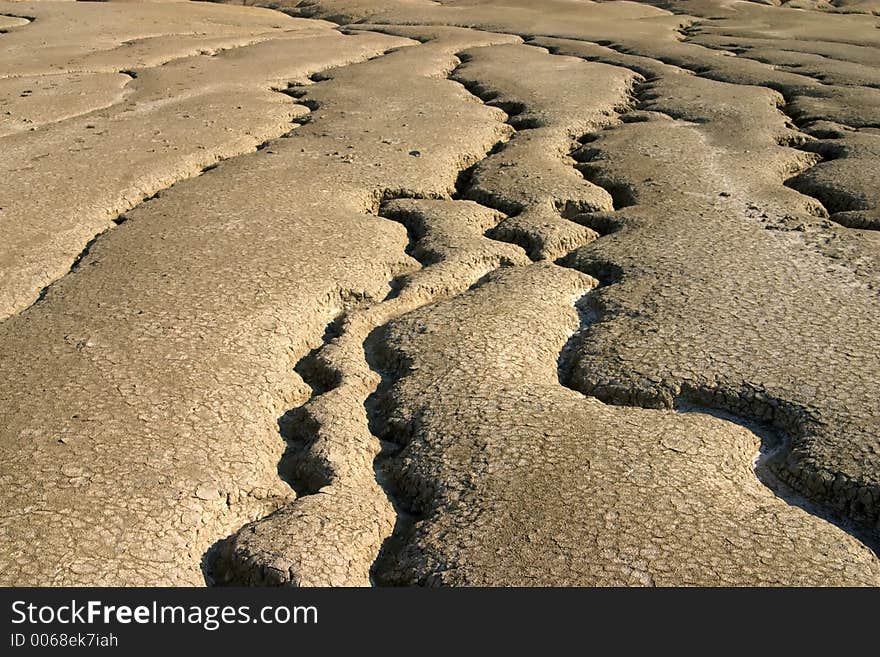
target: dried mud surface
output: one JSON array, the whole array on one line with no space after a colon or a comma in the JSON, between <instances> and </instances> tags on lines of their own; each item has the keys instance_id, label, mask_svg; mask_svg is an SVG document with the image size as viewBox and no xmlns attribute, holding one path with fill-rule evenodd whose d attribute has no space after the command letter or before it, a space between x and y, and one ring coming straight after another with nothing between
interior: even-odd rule
<instances>
[{"instance_id":1,"label":"dried mud surface","mask_svg":"<svg viewBox=\"0 0 880 657\"><path fill-rule=\"evenodd\" d=\"M539 585L880 585L880 357L877 349L880 321L880 19L876 2L674 0L654 3L499 0L283 0L265 8L229 3L74 3L0 1L0 168L0 481L0 583L11 585Z\"/></svg>"}]
</instances>

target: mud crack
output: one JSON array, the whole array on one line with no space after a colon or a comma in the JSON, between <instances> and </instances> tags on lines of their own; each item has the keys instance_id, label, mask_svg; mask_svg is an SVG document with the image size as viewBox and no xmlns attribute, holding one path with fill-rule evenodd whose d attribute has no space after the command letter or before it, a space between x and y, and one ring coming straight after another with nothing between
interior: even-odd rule
<instances>
[{"instance_id":1,"label":"mud crack","mask_svg":"<svg viewBox=\"0 0 880 657\"><path fill-rule=\"evenodd\" d=\"M388 189L377 195L373 209L378 217L403 224L410 238L406 251L413 259L413 269L389 281L389 292L383 300L363 300L335 319L326 330L323 344L299 362L295 369L313 391L308 402L285 413L279 420L280 432L289 445L278 470L299 495L295 502L244 528L215 547L211 569L214 582L222 584L297 585L368 585L375 556L402 516L383 487L382 475L373 465L384 444L373 428L376 421L370 402L383 379L372 352L373 337L388 321L443 297L458 294L497 267L528 264L527 256L511 245L494 243L483 235L503 218L502 214L471 201L452 198L427 198L413 192L404 194ZM302 99L302 90L295 90L296 97Z\"/></svg>"}]
</instances>

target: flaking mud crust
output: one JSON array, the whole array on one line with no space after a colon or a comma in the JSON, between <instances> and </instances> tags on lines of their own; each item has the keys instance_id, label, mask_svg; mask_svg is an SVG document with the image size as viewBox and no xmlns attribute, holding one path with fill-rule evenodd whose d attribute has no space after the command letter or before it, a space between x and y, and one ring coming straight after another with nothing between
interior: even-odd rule
<instances>
[{"instance_id":1,"label":"flaking mud crust","mask_svg":"<svg viewBox=\"0 0 880 657\"><path fill-rule=\"evenodd\" d=\"M219 4L0 2L0 161L7 184L0 193L0 571L6 584L493 585L869 585L879 584L880 474L877 401L878 175L880 29L871 1L772 5L715 1L570 3L311 0L272 4L284 11Z\"/></svg>"}]
</instances>

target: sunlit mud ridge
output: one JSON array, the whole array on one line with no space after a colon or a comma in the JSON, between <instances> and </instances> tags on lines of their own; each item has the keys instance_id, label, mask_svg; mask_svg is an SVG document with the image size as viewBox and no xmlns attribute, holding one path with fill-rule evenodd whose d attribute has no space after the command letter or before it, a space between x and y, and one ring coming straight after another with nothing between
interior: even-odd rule
<instances>
[{"instance_id":1,"label":"sunlit mud ridge","mask_svg":"<svg viewBox=\"0 0 880 657\"><path fill-rule=\"evenodd\" d=\"M412 474L413 465L407 460L402 474L398 464L418 448L409 448L411 441L418 439L422 416L439 414L440 421L433 425L432 440L443 440L445 422L456 428L457 422L436 409L437 405L443 406L443 402L436 399L436 390L452 387L457 390L450 380L440 385L433 378L448 370L412 365L394 367L396 357L387 351L387 328L382 328L369 342L368 350L379 363L372 366L386 372L386 380L371 406L374 410L373 426L378 428L381 437L405 449L394 457L380 456L380 470L383 474L382 480L391 482L391 490L401 512L395 534L387 543L384 551L373 571L374 580L380 583L527 583L539 584L544 583L669 583L675 580L664 580L662 571L655 571L650 559L644 560L641 571L637 562L634 568L626 565L609 567L605 573L594 568L579 572L567 572L562 580L557 574L529 575L513 569L512 564L501 559L498 565L476 559L464 567L457 562L462 539L457 526L448 517L457 515L448 508L449 502L432 490L439 484L432 478ZM747 542L739 546L745 548L743 553L729 554L718 562L722 565L706 572L705 565L696 565L694 554L687 550L682 552L682 562L666 554L661 560L678 577L683 577L682 570L693 569L682 581L689 583L783 583L796 581L800 583L826 583L827 571L821 569L821 574L806 576L778 570L770 574L763 573L763 568L771 564L759 564L755 556L750 560L747 552L755 546ZM328 559L326 553L328 546L350 543L335 536L322 535L317 547L302 540L304 533L282 512L272 517L268 528L261 526L247 530L237 537L236 561L251 569L262 559L265 563L268 556L279 558L278 534L284 534L299 553L309 555L317 563L338 563L339 559ZM471 90L482 91L481 96L490 99L492 105L504 107L515 114L508 123L521 129L537 129L541 121L528 113L529 106L521 100L513 100L514 93L506 97L489 83L481 87L477 78L468 78L469 71L480 70L479 63L486 62L490 70L498 55L511 56L510 48L522 48L522 46L504 46L470 51L461 54L467 64L454 69L452 76L466 83ZM486 187L474 189L479 172L491 170L490 163L493 157L506 162L506 167L512 167L510 150L519 138L519 130L510 140L495 147L489 157L470 168L464 179L460 178L457 193L461 196L480 198L488 204L503 207L514 213L522 212L525 205L506 204L503 194ZM424 371L431 382L422 388L432 401L427 403L430 411L420 407L407 415L400 407L401 388L409 381L404 377L417 378ZM751 436L752 456L744 458L739 469L739 478L751 477L751 481L742 483L747 498L750 490L759 499L773 499L778 508L774 508L774 520L778 509L789 509L768 490L758 494L755 475L749 469L760 439L749 431L738 426L726 430ZM876 583L877 569L871 552L854 539L846 537L847 549L834 558L841 560L833 569L852 559L869 565L870 574L864 579L849 580L846 575L839 581L866 584ZM807 536L819 530L833 542L833 536L844 536L840 530L827 524L822 518L811 518L804 511L792 509L786 522L791 524L787 532L802 532ZM585 336L589 326L584 326L568 343L569 347L562 350L565 362L559 362L560 376L564 382L570 370L569 360L573 349ZM474 386L468 390L476 389L479 385L467 378L468 369L450 358L447 365L456 377L464 379L463 386ZM263 567L260 573L284 573L281 579L244 579L237 582L280 583L288 581L286 568ZM334 361L333 356L320 358L323 350L316 355L322 360L326 379L340 378L343 367L328 368L327 363ZM466 434L476 431L490 431L498 425L483 423L475 418L467 426ZM706 507L694 506L689 511L701 517L721 512L713 503ZM623 110L627 86L617 93L620 98L610 98L608 105ZM320 432L321 425L335 427L341 426L338 421L321 423L312 413L308 418L314 430ZM304 467L307 473L326 472L329 468L314 461ZM431 543L430 532L433 528L443 533L443 547ZM608 214L598 217L581 216L582 221L609 224ZM554 506L544 501L537 504L536 515L546 514ZM570 199L556 198L551 207L573 207ZM350 508L346 519L348 523L364 512L362 507L358 509ZM615 122L615 112L604 110L602 123L609 124ZM467 477L472 483L480 474L480 468L466 468ZM478 504L493 508L494 496L481 496ZM704 541L729 541L721 532L711 537L700 537ZM645 116L628 113L622 118L629 122L645 120ZM441 467L431 463L432 453L422 454L427 469ZM644 508L653 508L655 499L639 499L638 504ZM464 324L460 320L448 323L456 334L462 330ZM437 306L429 306L415 315L427 313L430 318L437 312ZM321 451L315 448L320 442L312 441L309 450L312 460ZM588 133L581 138L585 141L593 141L600 136L596 133ZM723 425L723 421L706 416L703 422ZM589 289L596 282L585 279L581 285L583 289ZM337 509L346 507L330 499L327 505ZM762 535L776 530L763 527L754 530ZM483 373L485 380L496 380L496 373ZM474 352L466 354L467 360L478 359L476 347ZM392 321L392 327L409 320L407 315L402 319ZM477 293L492 277L483 280L472 294ZM339 577L337 583L355 583L358 581ZM346 526L346 521L340 521L331 525L336 529ZM475 333L483 339L491 332L479 330ZM328 514L326 510L311 517L327 518ZM639 85L638 96L645 95L645 85ZM499 228L495 227L487 234L495 236L499 235ZM528 178L528 163L519 162ZM544 201L540 197L531 201L539 207ZM381 320L372 322L373 327L389 317L383 313ZM663 445L674 452L679 451L674 444ZM578 158L585 162L591 158L581 153ZM340 338L335 338L329 344L338 347ZM546 225L536 224L534 232L544 229ZM457 483L444 481L442 485L456 487ZM537 545L534 549L549 550L547 545ZM538 51L533 50L528 56L541 57ZM538 270L528 269L530 277L538 274ZM798 559L808 559L808 553L798 554ZM419 201L409 201L412 208L418 207ZM674 543L674 538L666 536L665 543ZM687 489L700 488L689 481ZM295 518L303 523L304 514L300 513ZM504 367L510 367L510 360L503 359ZM493 535L496 528L492 527L485 535ZM332 390L338 391L343 387L336 383ZM650 554L655 546L650 546L644 550ZM600 72L607 69L600 66L593 69ZM421 251L417 241L413 252ZM789 561L793 556L787 553L784 560ZM561 153L556 156L561 164L563 157ZM455 412L456 418L461 410L460 404ZM361 470L366 474L367 468L361 463ZM449 575L446 570L456 570L455 574ZM652 497L658 493L656 488L651 491ZM377 516L367 516L374 523ZM688 536L687 541L693 543L693 536ZM810 549L823 549L816 544ZM416 373L409 373L408 368L415 369ZM254 543L259 546L255 556ZM577 191L575 197L581 196L583 192ZM332 488L327 488L325 492L332 493ZM558 114L560 105L554 105ZM703 527L704 520L696 523ZM518 406L516 402L508 411ZM336 373L328 376L328 370ZM661 491L664 484L658 482ZM543 436L534 440L539 443ZM444 206L434 205L438 210ZM360 343L362 334L356 339ZM487 488L494 491L494 485ZM546 291L547 285L540 287ZM396 300L384 303L393 304ZM697 575L701 567L703 572Z\"/></svg>"},{"instance_id":2,"label":"sunlit mud ridge","mask_svg":"<svg viewBox=\"0 0 880 657\"><path fill-rule=\"evenodd\" d=\"M809 198L790 198L780 186L789 171L812 171L799 154L783 146L791 129L763 90L744 90L691 77L661 78L647 86L641 108L677 117L677 122L662 118L624 125L591 143L591 165L606 178L628 187L637 203L617 216L625 227L608 240L572 255L569 264L590 271L593 263L614 263L627 280L601 297L607 315L621 317L595 328L619 336L613 326L621 321L634 328L633 337L624 343L613 337L619 365L613 366L602 347L587 343L572 378L577 388L611 402L670 407L680 399L733 412L754 420L768 421L793 436L792 451L778 474L812 498L829 503L849 517L874 525L877 521L877 477L870 454L877 413L873 399L860 393L877 371L870 327L877 310L876 296L867 280L838 287L833 278L849 276L824 264L804 248L795 268L781 267L779 249L803 249L786 234L771 235L746 221L732 222L733 217L789 220L793 215L806 219L817 211ZM658 133L651 121L661 121L663 134L680 149L689 148L689 160L700 164L700 187L688 193L695 180L677 157L653 156L650 180L639 181L639 165L627 154L657 147ZM648 317L631 315L622 308L631 307L633 298L619 288L638 290L636 299L647 292L639 280L668 274L669 261L685 264L670 282L650 283L653 307ZM675 260L676 235L664 233L662 217L676 214L676 232L685 230L689 250L700 248L712 258ZM813 330L832 331L847 331L847 364L810 336ZM785 310L778 315L752 305L761 293L753 287L760 271L761 286L771 286ZM838 463L861 463L829 474L808 453L813 450L837 454ZM763 111L768 132L749 131L754 140L725 141L725 134L736 134ZM661 248L654 256L647 245L623 257L627 242L646 229ZM834 288L863 297L843 318L834 309L845 303ZM720 102L716 107L694 108L687 98L712 92ZM740 334L735 344L720 330L716 338L697 327L711 325L721 330L725 323ZM662 312L690 319L674 323L678 337L663 333ZM690 355L694 349L715 355L711 368L692 362ZM744 161L763 160L759 176L742 175ZM725 244L742 246L751 243L748 260L727 251ZM686 207L665 190L679 188L688 198ZM737 110L723 100L725 94L736 94ZM750 320L762 330L741 335ZM820 388L804 395L804 380ZM748 349L761 358L750 358L738 349ZM707 242L700 241L700 230L708 230ZM694 224L684 229L687 216L694 216ZM797 336L787 347L782 336ZM827 303L815 308L816 295ZM850 449L861 456L844 456ZM648 330L652 317L659 320Z\"/></svg>"},{"instance_id":3,"label":"sunlit mud ridge","mask_svg":"<svg viewBox=\"0 0 880 657\"><path fill-rule=\"evenodd\" d=\"M556 395L546 381L538 393L525 383L540 371L534 353L541 354L537 319L528 311L520 322L503 299L504 292L490 293L508 280L518 302L533 275L540 301L532 301L543 319L548 313L549 272L531 267L516 278L513 271L487 279L466 295L395 320L385 332L384 365L399 378L384 394L385 437L404 448L382 468L408 516L378 562L373 574L380 584L658 584L827 583L826 575L795 574L789 567L761 559L748 541L724 552L711 544L737 543L710 519L717 514L731 517L724 503L698 492L719 476L744 496L732 505L768 504L773 521L787 527L767 526L755 517L737 519L733 526L758 522L749 532L762 536L765 547L820 532L832 544L841 539L849 547L832 558L834 571L853 559L872 573L851 583L877 584L878 566L874 553L824 520L788 505L758 483L751 466L760 438L746 429L706 415L693 420L674 415L628 415L630 424L649 434L657 423L666 425L667 441L659 445L692 461L700 447L676 444L675 431L710 432L721 445L721 435L743 435L754 450L749 458L743 445L733 449L716 475L703 479L690 472L691 463L670 463L670 470L655 474L647 488L628 489L632 508L623 514L631 522L645 512L665 526L663 539L628 534L617 491L612 495L616 533L603 528L596 518L580 524L566 544L566 512L595 504L597 517L604 504L602 486L611 481L621 489L620 475L606 470L595 476L603 483L591 489L593 458L614 462L620 450L651 450L642 438L616 427L614 447L592 445L592 459L577 451L553 464L554 476L568 483L567 468L580 474L581 486L562 487L553 494L534 497L535 487L522 485L517 465L535 467L543 458L523 459L516 450L524 441L533 449L565 452L572 447L557 435L572 414L605 427L613 426L593 404L574 410L570 399L553 412ZM589 292L578 301L587 320L554 359L546 359L543 371L558 373L563 384L570 385L578 346L589 340L591 319ZM688 506L676 509L692 518L680 531L662 519L663 500L685 490ZM529 535L524 545L515 535L530 523L517 513L525 509L532 518L552 518L553 534L541 531ZM543 555L542 565L557 559L566 565L555 572L525 570L530 550ZM630 470L656 468L667 459L660 453L643 453L644 462L630 451ZM810 551L779 559L812 570ZM492 343L494 316L506 316L502 343ZM598 544L606 549L607 564L588 564ZM626 113L625 125L642 122L648 117ZM699 543L718 558L705 558L692 548ZM496 354L494 366L478 357L480 353ZM651 93L641 84L636 91L637 99ZM597 282L584 279L580 287L589 290ZM517 326L523 326L522 344L517 344ZM444 379L444 372L455 373L456 382ZM562 300L568 286L560 276ZM704 535L693 535L694 526L704 528ZM598 141L600 135L588 134L585 141ZM501 416L488 409L499 403ZM597 541L587 550L580 541ZM509 144L493 156L503 158ZM462 408L474 404L473 416ZM502 491L513 485L509 498ZM449 389L449 398L436 392Z\"/></svg>"},{"instance_id":4,"label":"sunlit mud ridge","mask_svg":"<svg viewBox=\"0 0 880 657\"><path fill-rule=\"evenodd\" d=\"M293 31L279 31L271 40L224 51L217 55L197 54L131 73L57 72L0 80L0 87L13 98L4 121L6 148L0 162L6 177L17 182L0 200L6 220L0 230L0 319L17 312L36 300L41 290L66 272L89 241L118 222L120 214L175 183L196 176L219 161L255 150L260 144L289 132L292 122L309 111L275 90L320 70L382 54L389 40L373 35L344 36L328 27L302 26L291 19ZM64 186L55 186L59 176Z\"/></svg>"},{"instance_id":5,"label":"sunlit mud ridge","mask_svg":"<svg viewBox=\"0 0 880 657\"><path fill-rule=\"evenodd\" d=\"M315 391L307 404L287 414L280 422L289 447L280 467L300 495L294 503L245 528L216 548L210 573L215 582L239 584L368 585L370 569L384 540L390 535L397 517L391 502L376 480L373 464L381 443L371 432L365 403L381 381L370 360L370 335L378 326L436 299L461 292L488 272L500 267L529 262L523 251L506 244L496 244L482 235L504 216L470 201L451 201L452 186L438 200L410 198L425 195L414 189L407 194L387 191L378 203L377 214L405 225L410 235L409 253L423 266L395 280L387 299L341 315L329 329L324 345L305 358L297 368ZM439 76L459 62L453 53L461 46L513 40L464 30L450 30L426 41L416 56L433 62ZM484 149L507 135L500 110L495 110L495 125L487 125L488 134L494 137ZM456 89L450 80L433 83ZM462 170L473 165L465 160ZM421 150L409 154L421 157Z\"/></svg>"},{"instance_id":6,"label":"sunlit mud ridge","mask_svg":"<svg viewBox=\"0 0 880 657\"><path fill-rule=\"evenodd\" d=\"M522 245L533 259L554 259L596 238L596 232L567 219L585 212L613 209L613 200L605 189L589 183L578 173L568 155L579 146L578 138L610 123L616 115L609 109L624 99L634 77L626 71L602 66L589 67L575 59L548 56L545 52L522 44L463 53L465 63L452 75L489 105L500 107L511 116L509 122L517 131L513 138L470 171L462 195L505 212L510 216L492 230L492 237ZM592 88L596 111L575 111L574 107L584 101L577 89ZM500 78L515 90L511 95L482 85L481 80ZM532 70L536 81L529 85L516 85L521 70ZM554 102L541 105L536 112L534 100L541 97L552 98ZM527 87L528 94L517 93Z\"/></svg>"},{"instance_id":7,"label":"sunlit mud ridge","mask_svg":"<svg viewBox=\"0 0 880 657\"><path fill-rule=\"evenodd\" d=\"M640 2L357 0L282 0L267 8L198 3L74 3L0 1L0 162L6 165L0 209L0 582L19 585L880 585L880 407L878 397L880 142L880 21L871 2L797 3L802 9L720 0Z\"/></svg>"}]
</instances>

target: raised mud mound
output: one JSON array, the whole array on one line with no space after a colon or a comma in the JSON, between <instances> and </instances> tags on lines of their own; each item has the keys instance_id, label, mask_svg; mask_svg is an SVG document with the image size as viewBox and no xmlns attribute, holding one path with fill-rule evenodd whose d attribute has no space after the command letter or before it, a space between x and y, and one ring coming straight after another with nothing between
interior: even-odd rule
<instances>
[{"instance_id":1,"label":"raised mud mound","mask_svg":"<svg viewBox=\"0 0 880 657\"><path fill-rule=\"evenodd\" d=\"M634 3L309 0L258 8L216 4L0 2L0 137L7 184L0 194L0 570L4 584L463 585L879 585L880 581L880 358L877 351L880 321L880 21L871 2L730 3L712 0Z\"/></svg>"}]
</instances>

